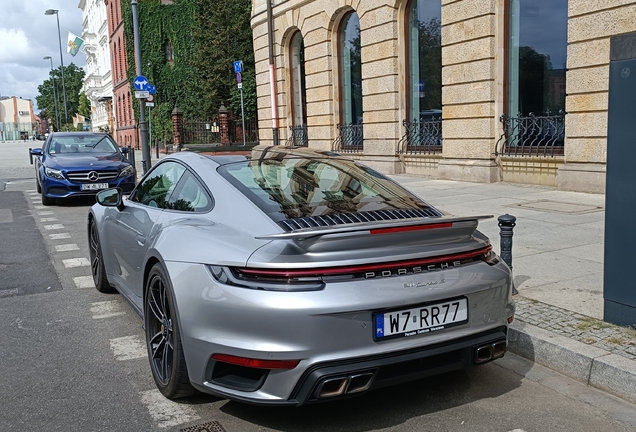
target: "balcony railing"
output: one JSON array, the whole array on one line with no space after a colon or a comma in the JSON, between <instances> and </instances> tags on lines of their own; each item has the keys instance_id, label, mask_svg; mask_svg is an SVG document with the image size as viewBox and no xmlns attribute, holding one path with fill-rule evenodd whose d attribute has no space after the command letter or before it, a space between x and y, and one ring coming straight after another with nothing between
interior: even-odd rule
<instances>
[{"instance_id":1,"label":"balcony railing","mask_svg":"<svg viewBox=\"0 0 636 432\"><path fill-rule=\"evenodd\" d=\"M398 151L402 154L438 154L442 153L442 121L441 117L419 120L411 121L404 120L403 125L406 130L398 145Z\"/></svg>"},{"instance_id":2,"label":"balcony railing","mask_svg":"<svg viewBox=\"0 0 636 432\"><path fill-rule=\"evenodd\" d=\"M526 116L509 117L505 113L500 119L504 127L504 132L495 145L495 154L507 156L556 156L564 154L565 123L565 112L561 111L553 116L549 111L543 116L536 116L533 112Z\"/></svg>"},{"instance_id":3,"label":"balcony railing","mask_svg":"<svg viewBox=\"0 0 636 432\"><path fill-rule=\"evenodd\" d=\"M290 128L290 134L286 142L285 146L295 146L308 147L308 132L307 125L303 124L304 125L292 126Z\"/></svg>"},{"instance_id":4,"label":"balcony railing","mask_svg":"<svg viewBox=\"0 0 636 432\"><path fill-rule=\"evenodd\" d=\"M363 124L345 124L343 125L337 125L339 135L333 143L333 150L337 152L346 153L355 153L363 151Z\"/></svg>"}]
</instances>

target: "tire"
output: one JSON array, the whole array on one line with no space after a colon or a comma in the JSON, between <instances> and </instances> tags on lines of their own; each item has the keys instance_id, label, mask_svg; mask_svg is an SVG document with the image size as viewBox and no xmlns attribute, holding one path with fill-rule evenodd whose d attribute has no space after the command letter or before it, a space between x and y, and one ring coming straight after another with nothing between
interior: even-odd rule
<instances>
[{"instance_id":1,"label":"tire","mask_svg":"<svg viewBox=\"0 0 636 432\"><path fill-rule=\"evenodd\" d=\"M91 271L94 283L97 290L103 293L110 293L114 291L114 289L109 283L106 274L103 261L103 256L96 226L94 221L91 220L89 232L89 252Z\"/></svg>"},{"instance_id":2,"label":"tire","mask_svg":"<svg viewBox=\"0 0 636 432\"><path fill-rule=\"evenodd\" d=\"M36 177L36 189L38 194L41 194L42 192L42 188L40 184L40 183Z\"/></svg>"},{"instance_id":3,"label":"tire","mask_svg":"<svg viewBox=\"0 0 636 432\"><path fill-rule=\"evenodd\" d=\"M41 197L42 205L47 206L55 204L55 199L47 197L42 190L41 195Z\"/></svg>"},{"instance_id":4,"label":"tire","mask_svg":"<svg viewBox=\"0 0 636 432\"><path fill-rule=\"evenodd\" d=\"M158 263L151 270L147 280L144 305L144 317L147 347L152 375L159 390L166 398L175 399L190 396L196 393L189 380L187 368L182 346L178 321L175 311L173 294L167 275L162 265Z\"/></svg>"}]
</instances>

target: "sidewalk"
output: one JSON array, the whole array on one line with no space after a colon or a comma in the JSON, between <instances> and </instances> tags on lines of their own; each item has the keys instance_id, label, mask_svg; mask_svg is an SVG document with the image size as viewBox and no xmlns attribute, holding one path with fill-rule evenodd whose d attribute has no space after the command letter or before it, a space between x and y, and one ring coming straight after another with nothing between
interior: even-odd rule
<instances>
[{"instance_id":1,"label":"sidewalk","mask_svg":"<svg viewBox=\"0 0 636 432\"><path fill-rule=\"evenodd\" d=\"M436 207L455 215L494 215L494 218L480 222L479 229L490 238L495 251L499 253L500 241L497 217L509 213L517 218L513 241L513 265L514 283L519 292L514 298L517 310L509 335L509 349L515 353L594 387L636 403L636 330L603 323L604 195L559 191L555 188L505 183L484 184L441 180L425 177L405 175L395 175L391 177ZM142 175L141 151L136 151L136 162L139 179ZM152 164L157 163L153 151ZM160 158L167 156L161 152Z\"/></svg>"},{"instance_id":2,"label":"sidewalk","mask_svg":"<svg viewBox=\"0 0 636 432\"><path fill-rule=\"evenodd\" d=\"M449 181L406 175L394 175L394 179L436 207L455 215L476 215L491 214L496 217L481 222L479 229L490 238L495 251L499 252L499 230L497 217L506 213L517 217L513 240L512 262L515 286L520 293L514 297L517 307L509 338L509 349L513 352L585 383L636 403L636 330L603 323L604 195L559 191L554 188L504 183L487 184Z\"/></svg>"}]
</instances>

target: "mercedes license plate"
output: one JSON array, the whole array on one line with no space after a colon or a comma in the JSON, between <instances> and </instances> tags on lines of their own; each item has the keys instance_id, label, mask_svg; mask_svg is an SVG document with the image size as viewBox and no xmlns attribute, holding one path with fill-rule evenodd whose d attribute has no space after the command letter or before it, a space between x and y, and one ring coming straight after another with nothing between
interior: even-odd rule
<instances>
[{"instance_id":1,"label":"mercedes license plate","mask_svg":"<svg viewBox=\"0 0 636 432\"><path fill-rule=\"evenodd\" d=\"M374 314L374 336L375 340L384 340L393 338L414 336L441 330L455 325L459 325L468 322L468 302L466 297L462 297L437 303L423 305L418 307Z\"/></svg>"},{"instance_id":2,"label":"mercedes license plate","mask_svg":"<svg viewBox=\"0 0 636 432\"><path fill-rule=\"evenodd\" d=\"M105 189L109 188L107 183L92 183L90 184L82 184L81 186L81 190L98 190Z\"/></svg>"}]
</instances>

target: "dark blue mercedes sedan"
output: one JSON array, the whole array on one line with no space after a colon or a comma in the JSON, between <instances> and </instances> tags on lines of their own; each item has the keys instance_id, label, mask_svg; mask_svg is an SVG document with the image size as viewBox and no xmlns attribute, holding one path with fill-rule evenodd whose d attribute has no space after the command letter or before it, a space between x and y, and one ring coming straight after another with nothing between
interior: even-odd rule
<instances>
[{"instance_id":1,"label":"dark blue mercedes sedan","mask_svg":"<svg viewBox=\"0 0 636 432\"><path fill-rule=\"evenodd\" d=\"M49 135L42 148L31 149L31 155L35 155L36 181L36 187L42 198L42 205L49 205L54 204L56 199L61 199L73 196L95 195L99 190L115 187L121 188L125 193L132 191L135 185L136 175L135 167L124 158L127 148L120 149L115 142L109 135L102 133L78 132L57 132Z\"/></svg>"}]
</instances>

